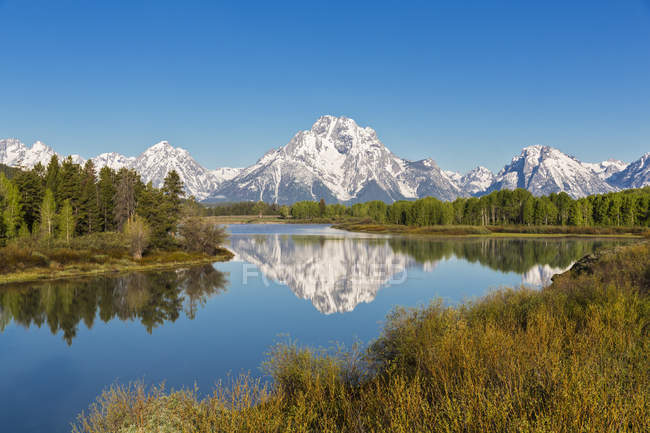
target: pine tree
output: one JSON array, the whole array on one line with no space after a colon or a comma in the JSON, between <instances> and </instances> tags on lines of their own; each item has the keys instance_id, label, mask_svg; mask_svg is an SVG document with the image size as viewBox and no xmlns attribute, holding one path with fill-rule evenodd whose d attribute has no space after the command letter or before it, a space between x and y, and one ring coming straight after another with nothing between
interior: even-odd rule
<instances>
[{"instance_id":1,"label":"pine tree","mask_svg":"<svg viewBox=\"0 0 650 433\"><path fill-rule=\"evenodd\" d=\"M59 171L60 167L58 157L55 153L51 158L46 170L45 179L45 188L51 190L55 198L57 197L57 192L60 178Z\"/></svg>"},{"instance_id":2,"label":"pine tree","mask_svg":"<svg viewBox=\"0 0 650 433\"><path fill-rule=\"evenodd\" d=\"M150 236L152 245L159 248L164 248L169 246L171 241L169 235L175 225L176 218L171 211L171 204L162 190L154 188L150 181L142 191L139 198L136 213L146 221L151 230Z\"/></svg>"},{"instance_id":3,"label":"pine tree","mask_svg":"<svg viewBox=\"0 0 650 433\"><path fill-rule=\"evenodd\" d=\"M181 206L181 199L184 195L183 184L178 174L174 169L167 174L164 180L162 190L168 203L168 210L172 219L177 219Z\"/></svg>"},{"instance_id":4,"label":"pine tree","mask_svg":"<svg viewBox=\"0 0 650 433\"><path fill-rule=\"evenodd\" d=\"M99 231L100 217L98 202L98 194L96 181L95 168L92 160L88 160L85 165L82 173L80 189L79 209L77 217L77 232L83 234L88 234Z\"/></svg>"},{"instance_id":5,"label":"pine tree","mask_svg":"<svg viewBox=\"0 0 650 433\"><path fill-rule=\"evenodd\" d=\"M116 229L114 212L115 208L114 202L116 191L115 182L116 178L116 174L114 170L106 166L100 170L98 185L99 213L101 222L101 229L104 231L112 231Z\"/></svg>"},{"instance_id":6,"label":"pine tree","mask_svg":"<svg viewBox=\"0 0 650 433\"><path fill-rule=\"evenodd\" d=\"M114 199L114 212L115 222L118 229L122 228L125 222L135 214L136 204L136 180L139 176L134 171L123 168L117 173L116 183L116 187Z\"/></svg>"},{"instance_id":7,"label":"pine tree","mask_svg":"<svg viewBox=\"0 0 650 433\"><path fill-rule=\"evenodd\" d=\"M327 208L325 200L322 197L319 202L319 211L320 217L325 217Z\"/></svg>"},{"instance_id":8,"label":"pine tree","mask_svg":"<svg viewBox=\"0 0 650 433\"><path fill-rule=\"evenodd\" d=\"M55 197L57 203L62 203L66 200L69 200L75 214L78 210L78 201L80 196L81 172L81 168L78 164L74 164L71 157L67 157L61 165L59 172L59 181L57 187L57 194Z\"/></svg>"},{"instance_id":9,"label":"pine tree","mask_svg":"<svg viewBox=\"0 0 650 433\"><path fill-rule=\"evenodd\" d=\"M22 204L23 217L29 231L31 231L36 223L38 222L41 202L43 197L43 178L39 177L39 170L23 171L15 178L15 182L20 192L20 200Z\"/></svg>"}]
</instances>

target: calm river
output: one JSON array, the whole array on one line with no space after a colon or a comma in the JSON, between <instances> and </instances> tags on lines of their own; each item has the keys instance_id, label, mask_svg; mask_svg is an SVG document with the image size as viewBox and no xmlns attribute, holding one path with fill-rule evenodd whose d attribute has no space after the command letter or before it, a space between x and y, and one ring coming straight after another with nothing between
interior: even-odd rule
<instances>
[{"instance_id":1,"label":"calm river","mask_svg":"<svg viewBox=\"0 0 650 433\"><path fill-rule=\"evenodd\" d=\"M244 371L261 376L259 366L272 343L290 338L304 345L329 347L334 343L367 342L378 336L384 316L395 306L422 306L439 297L445 304L455 304L503 286L541 286L586 254L623 241L588 239L467 239L422 240L400 237L362 235L338 231L322 225L230 225L230 247L237 257L231 262L183 270L50 283L0 287L0 431L11 432L68 432L76 414L87 407L107 384L141 380L151 384L165 381L168 387L197 387L209 393L216 381Z\"/></svg>"}]
</instances>

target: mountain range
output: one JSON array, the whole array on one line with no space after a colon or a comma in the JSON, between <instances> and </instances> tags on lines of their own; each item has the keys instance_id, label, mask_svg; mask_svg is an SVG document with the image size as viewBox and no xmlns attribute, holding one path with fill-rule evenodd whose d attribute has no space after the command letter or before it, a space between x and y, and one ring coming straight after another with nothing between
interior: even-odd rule
<instances>
[{"instance_id":1,"label":"mountain range","mask_svg":"<svg viewBox=\"0 0 650 433\"><path fill-rule=\"evenodd\" d=\"M536 196L563 191L575 198L582 196L650 185L650 152L630 164L612 159L597 163L583 162L550 146L535 145L526 147L496 174L481 165L464 174L441 169L432 158L410 161L393 154L380 140L373 128L360 126L348 117L321 116L309 130L299 131L286 145L270 150L253 165L243 168L222 167L212 170L203 167L185 150L162 140L136 157L128 157L114 152L101 154L92 159L98 169L104 166L135 169L145 181L160 186L168 172L175 168L184 184L187 194L208 202L260 200L285 204L301 200L318 200L323 197L327 202L355 203L370 200L392 201L432 196L446 201L460 197L478 196L500 189L525 188ZM0 140L0 163L11 166L30 168L39 162L46 166L55 151L38 140L30 148L15 138ZM85 159L78 155L71 155L74 161L83 165Z\"/></svg>"}]
</instances>

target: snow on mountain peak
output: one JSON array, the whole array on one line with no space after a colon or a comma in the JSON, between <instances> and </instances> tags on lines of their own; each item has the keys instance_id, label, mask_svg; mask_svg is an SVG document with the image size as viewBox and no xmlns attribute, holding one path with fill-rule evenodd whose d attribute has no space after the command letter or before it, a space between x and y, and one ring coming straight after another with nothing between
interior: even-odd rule
<instances>
[{"instance_id":1,"label":"snow on mountain peak","mask_svg":"<svg viewBox=\"0 0 650 433\"><path fill-rule=\"evenodd\" d=\"M495 175L488 169L482 166L478 166L461 177L458 182L461 189L472 196L486 190L491 186L495 179Z\"/></svg>"},{"instance_id":2,"label":"snow on mountain peak","mask_svg":"<svg viewBox=\"0 0 650 433\"><path fill-rule=\"evenodd\" d=\"M320 200L351 203L372 200L392 201L432 196L444 200L452 200L458 197L479 195L502 189L523 188L538 196L563 191L575 197L650 185L650 152L630 164L612 158L599 163L585 163L552 147L540 144L525 147L496 175L486 168L479 166L465 174L442 170L432 158L412 161L397 157L379 139L374 129L360 126L350 117L326 115L317 119L309 129L300 131L285 145L269 151L253 165L245 168L225 167L207 171L184 149L172 146L167 140L159 141L136 157L127 157L115 152L103 153L92 159L98 171L105 166L118 170L124 167L138 171L145 182L160 186L168 172L175 169L184 183L187 194L202 199L223 199L231 201L260 200L285 204L301 200ZM0 139L0 163L11 166L31 168L40 163L46 166L56 152L40 140L28 147L15 138ZM73 163L84 164L85 160L78 155L72 155Z\"/></svg>"},{"instance_id":3,"label":"snow on mountain peak","mask_svg":"<svg viewBox=\"0 0 650 433\"><path fill-rule=\"evenodd\" d=\"M638 160L634 161L628 165L622 170L612 175L607 181L619 188L639 188L650 185L650 151L641 156Z\"/></svg>"},{"instance_id":4,"label":"snow on mountain peak","mask_svg":"<svg viewBox=\"0 0 650 433\"><path fill-rule=\"evenodd\" d=\"M380 141L372 128L359 126L353 119L326 115L319 118L309 130L300 131L284 146L268 153L254 165L245 169L237 176L221 185L213 194L213 198L224 197L228 200L264 200L268 202L290 203L300 200L316 200L323 198L329 202L353 202L377 199L390 202L398 199L415 198L422 194L430 193L449 199L456 198L460 192L454 182L433 163L411 162L397 157Z\"/></svg>"},{"instance_id":5,"label":"snow on mountain peak","mask_svg":"<svg viewBox=\"0 0 650 433\"><path fill-rule=\"evenodd\" d=\"M589 166L555 148L549 146L536 145L525 147L519 156L514 157L511 163L503 168L497 175L494 183L488 188L487 192L502 189L508 189L523 188L538 196L563 191L574 197L580 197L592 194L604 193L616 190L616 188L607 183Z\"/></svg>"}]
</instances>

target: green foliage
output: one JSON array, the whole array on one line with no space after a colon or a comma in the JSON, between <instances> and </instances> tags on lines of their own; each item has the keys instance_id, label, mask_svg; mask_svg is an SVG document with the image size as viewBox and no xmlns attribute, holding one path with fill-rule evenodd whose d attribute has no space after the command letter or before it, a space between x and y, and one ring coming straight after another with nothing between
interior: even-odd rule
<instances>
[{"instance_id":1,"label":"green foliage","mask_svg":"<svg viewBox=\"0 0 650 433\"><path fill-rule=\"evenodd\" d=\"M17 186L12 182L2 173L0 173L0 208L4 231L4 235L10 239L16 237L23 220L22 216L23 214L22 210L21 195Z\"/></svg>"},{"instance_id":2,"label":"green foliage","mask_svg":"<svg viewBox=\"0 0 650 433\"><path fill-rule=\"evenodd\" d=\"M316 218L320 216L320 208L318 202L306 201L302 201L296 203L291 206L291 214L293 218L300 219L307 219Z\"/></svg>"},{"instance_id":3,"label":"green foliage","mask_svg":"<svg viewBox=\"0 0 650 433\"><path fill-rule=\"evenodd\" d=\"M76 219L69 199L65 199L63 203L60 211L58 215L59 238L63 240L69 244L74 236L76 227Z\"/></svg>"},{"instance_id":4,"label":"green foliage","mask_svg":"<svg viewBox=\"0 0 650 433\"><path fill-rule=\"evenodd\" d=\"M169 204L170 211L176 214L180 211L181 199L184 195L183 184L178 174L175 170L171 170L164 179L162 190Z\"/></svg>"},{"instance_id":5,"label":"green foliage","mask_svg":"<svg viewBox=\"0 0 650 433\"><path fill-rule=\"evenodd\" d=\"M136 207L136 190L143 188L138 184L141 183L139 175L134 171L122 167L116 175L115 185L114 208L114 214L115 224L118 229L121 229L128 219L132 217L135 213Z\"/></svg>"},{"instance_id":6,"label":"green foliage","mask_svg":"<svg viewBox=\"0 0 650 433\"><path fill-rule=\"evenodd\" d=\"M6 178L11 179L15 177L21 170L17 168L6 166L8 165L0 164L0 174L4 175Z\"/></svg>"},{"instance_id":7,"label":"green foliage","mask_svg":"<svg viewBox=\"0 0 650 433\"><path fill-rule=\"evenodd\" d=\"M94 165L92 160L88 160L85 165L81 174L80 187L79 207L77 215L77 232L80 234L89 234L101 230L101 222L99 206L98 192L98 188Z\"/></svg>"},{"instance_id":8,"label":"green foliage","mask_svg":"<svg viewBox=\"0 0 650 433\"><path fill-rule=\"evenodd\" d=\"M22 205L22 212L23 220L30 231L39 220L40 206L42 201L44 190L43 185L44 179L40 176L39 172L36 168L30 171L23 171L17 175L14 181L20 193L20 201Z\"/></svg>"},{"instance_id":9,"label":"green foliage","mask_svg":"<svg viewBox=\"0 0 650 433\"><path fill-rule=\"evenodd\" d=\"M116 223L114 218L115 210L116 182L117 175L113 169L105 166L100 171L98 185L98 208L101 231L111 231L116 229Z\"/></svg>"},{"instance_id":10,"label":"green foliage","mask_svg":"<svg viewBox=\"0 0 650 433\"><path fill-rule=\"evenodd\" d=\"M271 204L262 202L258 202L248 201L250 202L226 203L205 205L204 212L204 216L216 216L235 215L239 216L248 215L258 215L261 207L262 213L264 215L276 215L280 214L280 206L276 204Z\"/></svg>"},{"instance_id":11,"label":"green foliage","mask_svg":"<svg viewBox=\"0 0 650 433\"><path fill-rule=\"evenodd\" d=\"M151 234L151 230L147 223L143 219L136 216L129 218L124 225L123 230L124 235L134 259L135 260L140 260L143 253L150 243Z\"/></svg>"},{"instance_id":12,"label":"green foliage","mask_svg":"<svg viewBox=\"0 0 650 433\"><path fill-rule=\"evenodd\" d=\"M54 236L57 224L56 206L53 192L48 188L44 194L44 198L40 208L40 229L42 237L48 240Z\"/></svg>"},{"instance_id":13,"label":"green foliage","mask_svg":"<svg viewBox=\"0 0 650 433\"><path fill-rule=\"evenodd\" d=\"M210 255L214 255L221 250L221 246L227 238L227 234L224 228L201 218L195 217L191 217L183 220L179 227L180 243L186 251L204 253Z\"/></svg>"}]
</instances>

